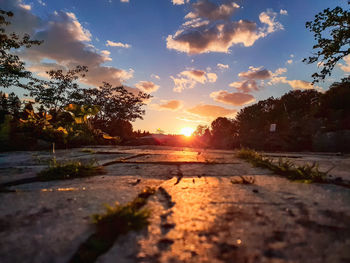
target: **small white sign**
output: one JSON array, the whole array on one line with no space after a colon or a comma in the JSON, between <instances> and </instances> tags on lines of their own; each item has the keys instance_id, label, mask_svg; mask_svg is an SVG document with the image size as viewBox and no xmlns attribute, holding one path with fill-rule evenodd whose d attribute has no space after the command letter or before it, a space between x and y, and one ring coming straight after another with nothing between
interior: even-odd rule
<instances>
[{"instance_id":1,"label":"small white sign","mask_svg":"<svg viewBox=\"0 0 350 263\"><path fill-rule=\"evenodd\" d=\"M276 124L271 124L270 127L270 132L275 132L276 130Z\"/></svg>"}]
</instances>

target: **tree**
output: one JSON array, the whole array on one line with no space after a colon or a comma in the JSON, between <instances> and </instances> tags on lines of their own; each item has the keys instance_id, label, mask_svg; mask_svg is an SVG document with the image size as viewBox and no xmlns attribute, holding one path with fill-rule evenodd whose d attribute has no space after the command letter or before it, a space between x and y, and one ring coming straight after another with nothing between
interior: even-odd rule
<instances>
[{"instance_id":1,"label":"tree","mask_svg":"<svg viewBox=\"0 0 350 263\"><path fill-rule=\"evenodd\" d=\"M25 63L16 55L9 52L14 49L19 49L23 47L29 48L33 45L38 45L42 43L41 41L31 40L29 35L26 34L22 37L21 37L14 33L8 34L4 28L11 23L6 19L13 16L13 12L7 12L3 10L0 10L0 86L7 88L11 86L25 87L25 85L21 83L20 79L31 79L33 80L31 72L25 70Z\"/></svg>"},{"instance_id":2,"label":"tree","mask_svg":"<svg viewBox=\"0 0 350 263\"><path fill-rule=\"evenodd\" d=\"M319 82L320 80L324 80L327 75L330 76L337 62L341 59L350 54L350 50L349 46L350 42L350 13L348 10L344 10L340 7L337 7L331 10L328 8L316 15L314 20L306 22L306 26L314 35L314 37L317 42L313 47L316 51L313 55L302 61L311 64L319 61L319 66L322 68L320 72L312 74L313 79L313 83Z\"/></svg>"},{"instance_id":3,"label":"tree","mask_svg":"<svg viewBox=\"0 0 350 263\"><path fill-rule=\"evenodd\" d=\"M61 70L51 70L47 72L51 80L47 81L29 82L28 85L28 89L30 92L30 96L34 98L36 102L44 106L48 110L52 110L56 111L63 110L67 105L72 104L78 104L80 105L84 103L84 97L83 90L79 86L77 82L79 78L83 78L88 70L87 66L82 66L78 65L73 69L68 70L66 73Z\"/></svg>"},{"instance_id":4,"label":"tree","mask_svg":"<svg viewBox=\"0 0 350 263\"><path fill-rule=\"evenodd\" d=\"M193 136L201 137L204 136L205 132L209 127L206 125L198 125L196 129L193 133Z\"/></svg>"},{"instance_id":5,"label":"tree","mask_svg":"<svg viewBox=\"0 0 350 263\"><path fill-rule=\"evenodd\" d=\"M10 93L7 99L8 101L8 110L11 115L16 119L19 117L19 114L21 110L21 102L17 95L16 94L12 92L13 93Z\"/></svg>"},{"instance_id":6,"label":"tree","mask_svg":"<svg viewBox=\"0 0 350 263\"><path fill-rule=\"evenodd\" d=\"M350 130L350 79L348 79L341 82L337 82L333 83L327 91L323 95L320 100L320 105L319 109L318 116L322 118L323 122L323 128L327 131L337 131L346 129Z\"/></svg>"},{"instance_id":7,"label":"tree","mask_svg":"<svg viewBox=\"0 0 350 263\"><path fill-rule=\"evenodd\" d=\"M150 95L142 92L140 92L136 95L128 91L122 86L117 86L113 87L110 83L104 82L102 86L98 88L88 89L84 90L84 104L89 105L95 105L100 107L100 111L95 117L96 120L98 120L107 122L113 120L123 120L134 121L140 117L141 120L146 111L141 108L145 105L144 101L150 98Z\"/></svg>"},{"instance_id":8,"label":"tree","mask_svg":"<svg viewBox=\"0 0 350 263\"><path fill-rule=\"evenodd\" d=\"M238 130L237 122L234 120L229 119L224 117L219 117L211 123L212 143L215 147L224 148L231 148L238 145L237 144Z\"/></svg>"},{"instance_id":9,"label":"tree","mask_svg":"<svg viewBox=\"0 0 350 263\"><path fill-rule=\"evenodd\" d=\"M142 119L142 115L144 115L146 111L142 108L145 104L144 101L150 98L150 95L142 92L140 92L136 95L128 91L122 86L112 86L111 84L104 82L102 86L98 88L87 89L83 90L84 97L83 104L88 105L92 105L99 106L100 111L90 120L94 127L110 134L120 136L123 138L132 136L132 126L130 122L134 121L139 118Z\"/></svg>"}]
</instances>

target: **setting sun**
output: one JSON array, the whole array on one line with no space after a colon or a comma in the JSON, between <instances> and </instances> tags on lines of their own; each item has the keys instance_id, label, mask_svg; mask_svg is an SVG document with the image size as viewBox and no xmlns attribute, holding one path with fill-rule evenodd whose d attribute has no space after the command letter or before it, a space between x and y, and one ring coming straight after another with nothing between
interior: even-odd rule
<instances>
[{"instance_id":1,"label":"setting sun","mask_svg":"<svg viewBox=\"0 0 350 263\"><path fill-rule=\"evenodd\" d=\"M181 134L187 137L190 137L194 131L194 129L190 127L185 127L181 129L180 134Z\"/></svg>"}]
</instances>

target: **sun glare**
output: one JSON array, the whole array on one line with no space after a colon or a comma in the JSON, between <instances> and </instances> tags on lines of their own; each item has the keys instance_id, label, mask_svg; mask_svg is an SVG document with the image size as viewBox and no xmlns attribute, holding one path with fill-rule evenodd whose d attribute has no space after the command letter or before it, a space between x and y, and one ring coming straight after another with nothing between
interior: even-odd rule
<instances>
[{"instance_id":1,"label":"sun glare","mask_svg":"<svg viewBox=\"0 0 350 263\"><path fill-rule=\"evenodd\" d=\"M194 129L190 127L185 127L181 129L180 134L181 134L187 137L190 137L194 131Z\"/></svg>"}]
</instances>

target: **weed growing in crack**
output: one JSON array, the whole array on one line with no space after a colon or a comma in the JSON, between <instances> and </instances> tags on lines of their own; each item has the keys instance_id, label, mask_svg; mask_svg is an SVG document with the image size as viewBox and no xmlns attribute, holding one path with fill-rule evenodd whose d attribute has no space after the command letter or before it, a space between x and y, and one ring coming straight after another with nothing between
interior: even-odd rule
<instances>
[{"instance_id":1,"label":"weed growing in crack","mask_svg":"<svg viewBox=\"0 0 350 263\"><path fill-rule=\"evenodd\" d=\"M255 151L248 149L242 149L237 153L237 157L241 158L246 160L252 164L257 167L266 168L272 171L277 174L285 177L290 180L297 181L301 181L307 183L317 182L318 183L322 183L326 182L327 172L323 172L319 171L317 163L311 164L313 165L307 164L301 166L297 166L293 163L291 161L280 158L276 163L271 159L263 156Z\"/></svg>"},{"instance_id":2,"label":"weed growing in crack","mask_svg":"<svg viewBox=\"0 0 350 263\"><path fill-rule=\"evenodd\" d=\"M37 174L39 181L46 181L57 180L72 179L92 176L97 175L104 174L103 167L97 166L95 162L87 163L89 164L84 164L78 161L62 162L57 162L55 157L51 162L48 168L45 169Z\"/></svg>"},{"instance_id":3,"label":"weed growing in crack","mask_svg":"<svg viewBox=\"0 0 350 263\"><path fill-rule=\"evenodd\" d=\"M96 232L92 235L79 247L77 252L73 256L70 262L79 262L90 263L95 262L98 257L108 251L113 245L115 241L120 235L128 233L130 231L135 231L140 230L149 224L148 219L150 215L150 211L142 208L147 202L147 199L151 196L155 194L156 190L150 187L145 189L132 201L124 205L116 203L115 206L106 206L106 212L103 214L96 214L92 216L93 222L96 227Z\"/></svg>"},{"instance_id":4,"label":"weed growing in crack","mask_svg":"<svg viewBox=\"0 0 350 263\"><path fill-rule=\"evenodd\" d=\"M84 148L80 151L84 153L88 153L92 154L96 153L93 149L85 148Z\"/></svg>"}]
</instances>

